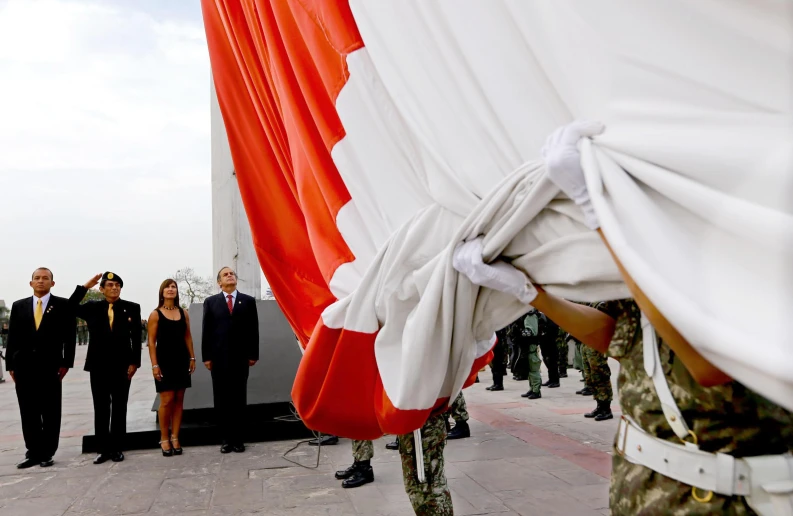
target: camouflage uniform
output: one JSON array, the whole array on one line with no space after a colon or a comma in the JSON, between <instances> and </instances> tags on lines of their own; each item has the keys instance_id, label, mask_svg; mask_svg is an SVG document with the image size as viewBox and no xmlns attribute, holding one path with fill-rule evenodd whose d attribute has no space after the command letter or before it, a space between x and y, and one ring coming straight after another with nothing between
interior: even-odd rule
<instances>
[{"instance_id":1,"label":"camouflage uniform","mask_svg":"<svg viewBox=\"0 0 793 516\"><path fill-rule=\"evenodd\" d=\"M569 356L568 335L566 331L559 327L557 333L556 342L559 362L558 363L559 373L563 376L567 374Z\"/></svg>"},{"instance_id":2,"label":"camouflage uniform","mask_svg":"<svg viewBox=\"0 0 793 516\"><path fill-rule=\"evenodd\" d=\"M607 362L607 356L587 346L583 346L582 352L585 365L588 370L585 374L585 383L594 393L593 398L597 401L612 401L613 397L612 388L610 377L611 373L610 368Z\"/></svg>"},{"instance_id":3,"label":"camouflage uniform","mask_svg":"<svg viewBox=\"0 0 793 516\"><path fill-rule=\"evenodd\" d=\"M586 356L586 352L587 346L584 346L580 341L577 345L581 351L582 373L582 377L586 386L590 386L590 367L589 362Z\"/></svg>"},{"instance_id":4,"label":"camouflage uniform","mask_svg":"<svg viewBox=\"0 0 793 516\"><path fill-rule=\"evenodd\" d=\"M690 429L694 432L703 451L727 453L738 457L777 454L793 451L793 414L781 408L736 382L708 388L699 385L670 347L659 340L660 363L663 368L671 391ZM692 497L692 488L640 465L630 463L615 452L610 487L610 506L613 515L747 515L756 514L741 496L726 497L714 493L710 501L701 504ZM623 413L631 417L650 435L676 443L680 442L665 419L652 379L645 373L639 308L631 299L604 303L598 307L618 321L608 354L619 360L621 365L618 381L619 398Z\"/></svg>"},{"instance_id":5,"label":"camouflage uniform","mask_svg":"<svg viewBox=\"0 0 793 516\"><path fill-rule=\"evenodd\" d=\"M373 442L369 440L359 441L361 440L353 440L352 445L353 457L355 462L369 461L373 458L374 454Z\"/></svg>"},{"instance_id":6,"label":"camouflage uniform","mask_svg":"<svg viewBox=\"0 0 793 516\"><path fill-rule=\"evenodd\" d=\"M469 421L469 415L467 411L467 407L462 391L461 391L456 398L450 408L446 413L447 418L449 415L457 424L461 421Z\"/></svg>"},{"instance_id":7,"label":"camouflage uniform","mask_svg":"<svg viewBox=\"0 0 793 516\"><path fill-rule=\"evenodd\" d=\"M453 516L453 509L451 496L445 475L444 460L443 454L447 435L445 414L439 414L429 418L421 430L426 482L422 484L418 480L415 456L415 442L413 433L398 436L399 448L402 463L403 477L406 492L417 516Z\"/></svg>"}]
</instances>

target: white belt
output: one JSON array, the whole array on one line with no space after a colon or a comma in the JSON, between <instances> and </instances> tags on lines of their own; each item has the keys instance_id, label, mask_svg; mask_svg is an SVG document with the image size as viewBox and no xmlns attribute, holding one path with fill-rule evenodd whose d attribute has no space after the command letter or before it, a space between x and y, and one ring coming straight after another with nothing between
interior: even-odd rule
<instances>
[{"instance_id":1,"label":"white belt","mask_svg":"<svg viewBox=\"0 0 793 516\"><path fill-rule=\"evenodd\" d=\"M793 455L774 455L737 459L728 454L704 452L694 447L659 439L647 433L628 417L623 415L618 428L616 452L630 462L641 465L679 482L692 486L692 495L699 502L709 502L714 492L726 496L745 496L754 510L763 515L793 516Z\"/></svg>"}]
</instances>

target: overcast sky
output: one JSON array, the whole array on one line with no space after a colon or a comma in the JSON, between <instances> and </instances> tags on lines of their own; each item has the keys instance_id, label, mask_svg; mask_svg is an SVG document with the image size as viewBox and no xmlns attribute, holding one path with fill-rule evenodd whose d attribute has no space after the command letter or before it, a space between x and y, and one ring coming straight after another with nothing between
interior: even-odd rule
<instances>
[{"instance_id":1,"label":"overcast sky","mask_svg":"<svg viewBox=\"0 0 793 516\"><path fill-rule=\"evenodd\" d=\"M125 282L121 297L140 303L145 314L156 305L158 284L179 268L189 266L204 275L212 275L210 165L209 62L198 0L0 0L0 298L7 302L32 294L28 284L32 270L39 266L51 267L55 276L54 294L69 297L75 285L106 269L118 273Z\"/></svg>"}]
</instances>

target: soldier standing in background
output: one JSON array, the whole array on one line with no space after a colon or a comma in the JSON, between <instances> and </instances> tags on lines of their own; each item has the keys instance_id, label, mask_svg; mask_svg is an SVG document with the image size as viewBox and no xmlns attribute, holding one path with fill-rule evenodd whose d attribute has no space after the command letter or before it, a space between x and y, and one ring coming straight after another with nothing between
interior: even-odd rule
<instances>
[{"instance_id":1,"label":"soldier standing in background","mask_svg":"<svg viewBox=\"0 0 793 516\"><path fill-rule=\"evenodd\" d=\"M584 387L576 392L576 394L587 396L593 395L594 391L589 387L590 383L590 367L589 362L585 354L586 352L586 347L580 341L576 340L576 349L580 357L582 378L581 381L584 382Z\"/></svg>"},{"instance_id":2,"label":"soldier standing in background","mask_svg":"<svg viewBox=\"0 0 793 516\"><path fill-rule=\"evenodd\" d=\"M588 366L587 379L586 385L592 393L597 404L594 410L584 415L588 418L594 418L596 422L614 418L610 406L613 397L611 381L610 382L611 373L606 354L585 345L582 351L585 367ZM605 306L605 303L594 303L589 305L600 310ZM588 395L585 388L581 394Z\"/></svg>"},{"instance_id":3,"label":"soldier standing in background","mask_svg":"<svg viewBox=\"0 0 793 516\"><path fill-rule=\"evenodd\" d=\"M557 349L559 358L558 362L559 378L567 378L568 376L567 370L569 366L569 356L568 333L560 327L556 327L558 328L556 340Z\"/></svg>"},{"instance_id":4,"label":"soldier standing in background","mask_svg":"<svg viewBox=\"0 0 793 516\"><path fill-rule=\"evenodd\" d=\"M539 332L538 315L536 311L532 311L521 318L518 331L514 334L520 340L521 346L527 350L528 365L529 367L528 377L530 385L530 390L520 396L530 399L536 399L541 398L541 360L539 354Z\"/></svg>"},{"instance_id":5,"label":"soldier standing in background","mask_svg":"<svg viewBox=\"0 0 793 516\"><path fill-rule=\"evenodd\" d=\"M527 341L523 336L524 331L523 320L523 316L510 325L507 329L508 340L511 345L510 368L513 374L513 380L520 381L527 380L529 375L529 351Z\"/></svg>"},{"instance_id":6,"label":"soldier standing in background","mask_svg":"<svg viewBox=\"0 0 793 516\"><path fill-rule=\"evenodd\" d=\"M543 361L548 371L549 380L541 385L550 388L556 388L560 387L559 376L559 357L557 345L557 338L559 331L559 327L552 321L540 312L537 312L539 343Z\"/></svg>"},{"instance_id":7,"label":"soldier standing in background","mask_svg":"<svg viewBox=\"0 0 793 516\"><path fill-rule=\"evenodd\" d=\"M507 372L506 367L507 353L507 328L496 331L497 337L497 342L493 349L494 355L490 365L492 371L493 381L493 385L485 389L491 391L504 391L503 379Z\"/></svg>"}]
</instances>

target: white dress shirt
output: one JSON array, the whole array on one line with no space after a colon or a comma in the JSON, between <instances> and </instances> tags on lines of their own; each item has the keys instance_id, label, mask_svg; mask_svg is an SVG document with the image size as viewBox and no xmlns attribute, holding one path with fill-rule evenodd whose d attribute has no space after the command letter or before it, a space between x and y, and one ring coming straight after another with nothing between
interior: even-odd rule
<instances>
[{"instance_id":1,"label":"white dress shirt","mask_svg":"<svg viewBox=\"0 0 793 516\"><path fill-rule=\"evenodd\" d=\"M238 292L236 289L230 294L232 297L232 306L236 306L236 299ZM228 301L228 296L229 294L224 291L225 292L222 292L224 299L224 300L227 304Z\"/></svg>"},{"instance_id":2,"label":"white dress shirt","mask_svg":"<svg viewBox=\"0 0 793 516\"><path fill-rule=\"evenodd\" d=\"M48 303L49 300L51 296L51 293L47 293L46 295L41 298L42 304L42 315L46 310ZM32 298L32 304L34 313L39 299L34 295Z\"/></svg>"}]
</instances>

